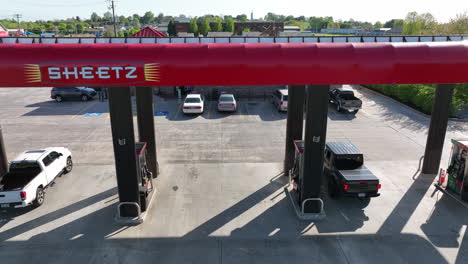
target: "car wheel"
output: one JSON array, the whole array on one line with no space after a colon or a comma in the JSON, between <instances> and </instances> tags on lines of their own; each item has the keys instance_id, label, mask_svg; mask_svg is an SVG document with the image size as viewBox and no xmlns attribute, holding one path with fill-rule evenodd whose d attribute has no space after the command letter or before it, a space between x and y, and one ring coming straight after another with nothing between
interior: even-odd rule
<instances>
[{"instance_id":1,"label":"car wheel","mask_svg":"<svg viewBox=\"0 0 468 264\"><path fill-rule=\"evenodd\" d=\"M88 101L89 99L90 98L86 95L82 95L81 98L82 101Z\"/></svg>"},{"instance_id":2,"label":"car wheel","mask_svg":"<svg viewBox=\"0 0 468 264\"><path fill-rule=\"evenodd\" d=\"M66 166L64 169L65 174L66 174L72 171L73 167L73 162L71 158L72 157L68 157L67 159Z\"/></svg>"},{"instance_id":3,"label":"car wheel","mask_svg":"<svg viewBox=\"0 0 468 264\"><path fill-rule=\"evenodd\" d=\"M44 188L38 187L36 193L36 198L33 203L34 207L38 207L42 205L44 202L45 197L45 193L43 189Z\"/></svg>"},{"instance_id":4,"label":"car wheel","mask_svg":"<svg viewBox=\"0 0 468 264\"><path fill-rule=\"evenodd\" d=\"M337 104L336 110L337 112L341 112L341 108L340 104Z\"/></svg>"},{"instance_id":5,"label":"car wheel","mask_svg":"<svg viewBox=\"0 0 468 264\"><path fill-rule=\"evenodd\" d=\"M58 102L62 102L63 100L62 96L58 95L57 95L55 99L57 103Z\"/></svg>"}]
</instances>

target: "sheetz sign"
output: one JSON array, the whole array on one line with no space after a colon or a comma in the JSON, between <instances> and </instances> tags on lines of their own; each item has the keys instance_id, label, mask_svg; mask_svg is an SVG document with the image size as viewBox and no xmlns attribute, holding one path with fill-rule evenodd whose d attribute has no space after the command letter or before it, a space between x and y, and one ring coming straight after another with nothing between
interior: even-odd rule
<instances>
[{"instance_id":1,"label":"sheetz sign","mask_svg":"<svg viewBox=\"0 0 468 264\"><path fill-rule=\"evenodd\" d=\"M135 84L145 82L160 82L160 70L159 63L144 63L124 61L106 61L85 60L83 61L72 61L50 62L38 64L25 64L25 78L26 82L59 85L120 85Z\"/></svg>"}]
</instances>

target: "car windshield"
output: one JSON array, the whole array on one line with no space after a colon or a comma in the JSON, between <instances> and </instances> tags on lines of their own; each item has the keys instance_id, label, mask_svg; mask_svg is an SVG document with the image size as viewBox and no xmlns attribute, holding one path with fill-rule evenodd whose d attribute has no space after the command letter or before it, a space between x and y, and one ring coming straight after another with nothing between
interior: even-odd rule
<instances>
[{"instance_id":1,"label":"car windshield","mask_svg":"<svg viewBox=\"0 0 468 264\"><path fill-rule=\"evenodd\" d=\"M223 96L221 97L220 97L219 101L222 102L231 102L235 101L233 99L233 97L229 96Z\"/></svg>"},{"instance_id":2,"label":"car windshield","mask_svg":"<svg viewBox=\"0 0 468 264\"><path fill-rule=\"evenodd\" d=\"M191 97L193 98L186 98L185 103L200 103L200 99L199 98L195 98Z\"/></svg>"},{"instance_id":3,"label":"car windshield","mask_svg":"<svg viewBox=\"0 0 468 264\"><path fill-rule=\"evenodd\" d=\"M337 155L335 158L334 164L337 170L351 170L356 169L362 166L363 164L363 159L362 155L344 156Z\"/></svg>"}]
</instances>

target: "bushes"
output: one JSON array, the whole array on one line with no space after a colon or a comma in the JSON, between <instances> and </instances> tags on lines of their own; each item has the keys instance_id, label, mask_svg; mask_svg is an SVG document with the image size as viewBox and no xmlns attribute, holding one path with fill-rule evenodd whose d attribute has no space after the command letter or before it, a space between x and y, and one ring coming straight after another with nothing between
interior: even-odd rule
<instances>
[{"instance_id":1,"label":"bushes","mask_svg":"<svg viewBox=\"0 0 468 264\"><path fill-rule=\"evenodd\" d=\"M415 84L387 84L385 85L366 85L367 87L380 92L397 100L429 114L431 114L435 91L435 86L431 85ZM450 113L452 115L461 109L463 105L468 105L468 84L457 84L454 93Z\"/></svg>"},{"instance_id":2,"label":"bushes","mask_svg":"<svg viewBox=\"0 0 468 264\"><path fill-rule=\"evenodd\" d=\"M435 92L435 88L431 86L427 85L417 84L392 84L388 85L366 85L370 88L378 91L395 99L425 112L430 113L432 109L433 100Z\"/></svg>"}]
</instances>

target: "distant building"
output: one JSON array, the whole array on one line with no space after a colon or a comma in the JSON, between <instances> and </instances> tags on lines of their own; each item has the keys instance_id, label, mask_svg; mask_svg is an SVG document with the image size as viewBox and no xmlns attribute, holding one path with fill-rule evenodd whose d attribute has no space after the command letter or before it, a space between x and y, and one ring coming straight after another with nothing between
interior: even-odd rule
<instances>
[{"instance_id":1,"label":"distant building","mask_svg":"<svg viewBox=\"0 0 468 264\"><path fill-rule=\"evenodd\" d=\"M166 34L167 36L168 34L168 23L162 23L158 25L156 29L162 33Z\"/></svg>"},{"instance_id":2,"label":"distant building","mask_svg":"<svg viewBox=\"0 0 468 264\"><path fill-rule=\"evenodd\" d=\"M162 37L168 37L167 35L156 30L150 27L146 27L144 28L129 37L153 37L157 38Z\"/></svg>"},{"instance_id":3,"label":"distant building","mask_svg":"<svg viewBox=\"0 0 468 264\"><path fill-rule=\"evenodd\" d=\"M299 32L301 31L299 26L284 26L284 31L282 32Z\"/></svg>"},{"instance_id":4,"label":"distant building","mask_svg":"<svg viewBox=\"0 0 468 264\"><path fill-rule=\"evenodd\" d=\"M253 32L260 32L262 36L278 36L280 32L284 31L284 23L280 22L273 22L258 21L254 22L235 22L234 27L234 35L243 35L243 32L247 30ZM189 32L190 26L190 22L177 22L176 20L175 25L176 33L183 32ZM210 28L214 28L216 22L211 20L210 24Z\"/></svg>"},{"instance_id":5,"label":"distant building","mask_svg":"<svg viewBox=\"0 0 468 264\"><path fill-rule=\"evenodd\" d=\"M321 31L320 32L324 34L335 34L352 35L361 35L365 33L366 31L363 29L321 29Z\"/></svg>"},{"instance_id":6,"label":"distant building","mask_svg":"<svg viewBox=\"0 0 468 264\"><path fill-rule=\"evenodd\" d=\"M195 33L182 32L178 32L177 35L179 37L195 37L194 34Z\"/></svg>"},{"instance_id":7,"label":"distant building","mask_svg":"<svg viewBox=\"0 0 468 264\"><path fill-rule=\"evenodd\" d=\"M252 32L260 32L262 36L278 36L280 32L284 32L284 23L282 22L272 22L260 21L258 22L236 22L234 26L235 26L234 33L237 35L242 35L242 31L243 33L247 28Z\"/></svg>"},{"instance_id":8,"label":"distant building","mask_svg":"<svg viewBox=\"0 0 468 264\"><path fill-rule=\"evenodd\" d=\"M0 25L0 37L7 37L9 36L8 33L7 29L1 24Z\"/></svg>"},{"instance_id":9,"label":"distant building","mask_svg":"<svg viewBox=\"0 0 468 264\"><path fill-rule=\"evenodd\" d=\"M234 34L231 32L208 32L207 38L208 37L230 37Z\"/></svg>"},{"instance_id":10,"label":"distant building","mask_svg":"<svg viewBox=\"0 0 468 264\"><path fill-rule=\"evenodd\" d=\"M258 37L262 36L262 32L252 31L248 32L242 32L242 36L247 37Z\"/></svg>"}]
</instances>

